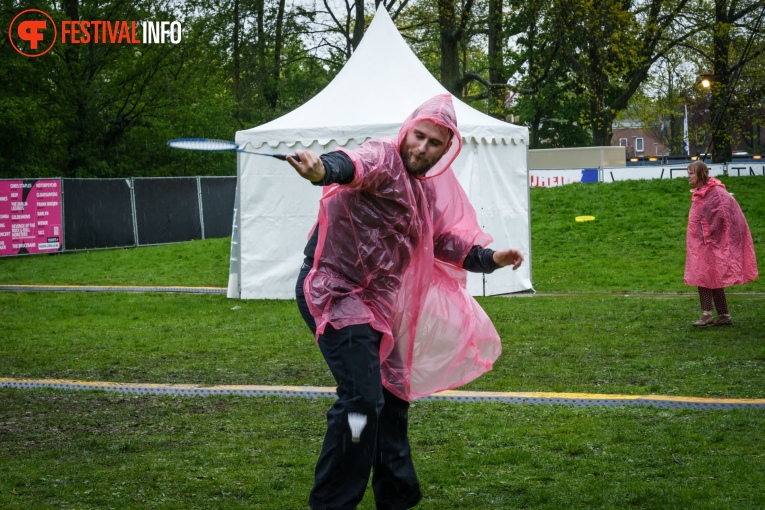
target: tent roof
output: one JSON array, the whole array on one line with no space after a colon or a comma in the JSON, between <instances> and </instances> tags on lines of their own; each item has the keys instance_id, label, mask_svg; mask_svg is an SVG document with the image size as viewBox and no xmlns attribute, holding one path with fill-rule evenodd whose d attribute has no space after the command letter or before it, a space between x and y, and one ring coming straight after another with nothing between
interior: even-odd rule
<instances>
[{"instance_id":1,"label":"tent roof","mask_svg":"<svg viewBox=\"0 0 765 510\"><path fill-rule=\"evenodd\" d=\"M251 129L237 132L236 139L240 145L258 148L265 144L275 147L281 142L291 146L298 142L307 147L317 140L323 146L334 140L342 146L352 139L359 143L367 139L383 136L395 136L403 122L412 111L426 100L447 91L421 63L401 36L382 3L356 51L331 83L312 99L286 115ZM528 130L490 117L454 98L454 103L459 129L464 140L473 140L504 143L525 144L528 139Z\"/></svg>"}]
</instances>

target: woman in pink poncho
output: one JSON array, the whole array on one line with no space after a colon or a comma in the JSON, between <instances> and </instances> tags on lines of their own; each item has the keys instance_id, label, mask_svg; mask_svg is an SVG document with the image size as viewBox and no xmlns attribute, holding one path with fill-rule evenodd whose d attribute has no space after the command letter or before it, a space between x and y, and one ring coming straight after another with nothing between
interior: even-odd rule
<instances>
[{"instance_id":1,"label":"woman in pink poncho","mask_svg":"<svg viewBox=\"0 0 765 510\"><path fill-rule=\"evenodd\" d=\"M319 156L309 151L295 151L299 159L287 158L302 177L324 188L317 222L304 252L306 256L296 288L297 303L304 320L312 331L337 384L337 400L327 414L327 428L308 504L315 509L353 509L362 499L371 473L377 509L403 509L415 506L422 497L412 460L407 434L409 402L433 392L464 384L490 369L500 350L499 338L489 319L465 289L464 269L487 273L504 266L519 267L524 257L516 250L494 251L485 247L492 239L480 230L474 212L450 167L462 147L450 94L442 94L423 103L402 125L398 138L372 139L353 152L343 149Z\"/></svg>"},{"instance_id":2,"label":"woman in pink poncho","mask_svg":"<svg viewBox=\"0 0 765 510\"><path fill-rule=\"evenodd\" d=\"M709 176L707 165L699 161L688 165L688 181L693 186L692 203L689 215L686 243L687 249L684 279L686 285L698 286L702 315L692 326L705 327L716 325L731 325L732 321L727 304L724 288L736 284L745 284L757 278L758 272L753 242L747 222L739 205L718 179ZM713 302L718 315L716 320L712 313Z\"/></svg>"}]
</instances>

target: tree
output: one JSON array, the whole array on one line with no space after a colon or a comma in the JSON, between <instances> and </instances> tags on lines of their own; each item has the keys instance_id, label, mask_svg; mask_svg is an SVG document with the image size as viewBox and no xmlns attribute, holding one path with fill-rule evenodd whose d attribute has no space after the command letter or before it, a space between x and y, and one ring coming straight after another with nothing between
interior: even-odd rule
<instances>
[{"instance_id":1,"label":"tree","mask_svg":"<svg viewBox=\"0 0 765 510\"><path fill-rule=\"evenodd\" d=\"M556 38L565 60L574 74L585 89L588 106L588 114L594 145L610 145L612 124L618 112L624 109L647 76L654 63L691 35L674 21L683 11L689 0L657 0L641 1L621 0L553 0L549 28Z\"/></svg>"},{"instance_id":2,"label":"tree","mask_svg":"<svg viewBox=\"0 0 765 510\"><path fill-rule=\"evenodd\" d=\"M345 0L343 5L327 0L323 0L325 11L315 11L316 18L319 28L317 32L322 35L320 45L330 48L336 63L342 64L349 59L362 40L371 13L367 13L364 0ZM394 21L407 5L410 0L375 0L375 12L382 4L389 13Z\"/></svg>"},{"instance_id":3,"label":"tree","mask_svg":"<svg viewBox=\"0 0 765 510\"><path fill-rule=\"evenodd\" d=\"M232 139L235 130L268 121L305 102L328 82L334 70L311 56L303 41L309 28L310 13L297 8L289 10L284 0L192 0L180 3L172 0L68 0L62 5L53 2L28 6L46 10L59 24L62 19L101 20L181 20L183 28L181 44L57 44L49 53L35 60L20 56L11 47L6 33L0 43L0 174L5 177L50 176L77 177L113 177L159 175L202 175L231 174L236 170L230 154L203 154L168 149L166 140L179 137L204 137ZM0 0L2 28L26 6L10 0Z\"/></svg>"},{"instance_id":4,"label":"tree","mask_svg":"<svg viewBox=\"0 0 765 510\"><path fill-rule=\"evenodd\" d=\"M511 112L530 130L530 149L589 145L592 138L586 128L586 105L583 87L575 78L562 55L558 39L545 28L551 18L550 3L538 3L513 0L511 4L511 13L507 18L506 36L512 40L512 50L508 55L512 100Z\"/></svg>"},{"instance_id":5,"label":"tree","mask_svg":"<svg viewBox=\"0 0 765 510\"><path fill-rule=\"evenodd\" d=\"M684 132L683 123L685 107L689 115L689 130L699 133L699 128L705 123L700 118L708 114L708 104L704 104L703 97L699 92L695 72L690 65L685 53L674 51L655 65L644 83L631 99L628 105L620 114L620 118L636 121L652 137L665 146L670 154L679 155L683 153L683 138ZM691 136L691 151L695 148L693 143L698 136ZM706 134L700 134L702 140Z\"/></svg>"},{"instance_id":6,"label":"tree","mask_svg":"<svg viewBox=\"0 0 765 510\"><path fill-rule=\"evenodd\" d=\"M504 47L506 43L506 39L503 27L504 23L503 0L489 0L488 9L488 31L488 70L490 86L488 90L489 100L488 110L489 114L500 119L504 117L505 106L506 86L508 80L507 71L504 59Z\"/></svg>"},{"instance_id":7,"label":"tree","mask_svg":"<svg viewBox=\"0 0 765 510\"><path fill-rule=\"evenodd\" d=\"M240 111L238 127L247 127L269 121L308 99L326 85L334 73L333 66L324 66L321 58L311 55L311 51L305 44L315 30L315 23L318 13L299 8L288 9L286 0L245 0L251 2L241 14L243 27L240 33L239 47L241 52L241 62L238 107ZM223 43L220 48L227 69L234 71L230 54L233 48ZM228 27L234 21L227 15L228 9L214 9L214 14L220 17L224 27Z\"/></svg>"},{"instance_id":8,"label":"tree","mask_svg":"<svg viewBox=\"0 0 765 510\"><path fill-rule=\"evenodd\" d=\"M711 31L712 53L706 58L711 61L712 77L710 110L712 114L711 139L712 162L731 161L735 112L761 101L765 95L765 86L759 83L750 84L749 80L744 81L740 89L738 80L742 74L761 74L765 46L755 39L762 26L765 3L761 1L729 0L714 0L714 20ZM699 49L700 54L706 53Z\"/></svg>"},{"instance_id":9,"label":"tree","mask_svg":"<svg viewBox=\"0 0 765 510\"><path fill-rule=\"evenodd\" d=\"M3 77L9 85L7 94L11 101L35 105L36 117L25 120L34 124L35 150L46 153L33 156L7 158L10 165L6 172L28 172L27 161L34 160L39 166L34 173L59 175L68 177L111 176L121 175L120 149L131 129L150 124L153 116L160 117L174 106L175 91L187 89L193 75L185 64L191 45L57 44L50 53L32 61L3 49L2 59L14 68L32 70ZM52 4L41 6L59 22L63 19L109 20L130 19L173 19L173 13L158 2L130 2L118 0L109 3L68 0L60 11ZM19 128L17 124L9 128L10 133ZM12 5L3 12L16 11ZM130 156L140 159L140 153Z\"/></svg>"},{"instance_id":10,"label":"tree","mask_svg":"<svg viewBox=\"0 0 765 510\"><path fill-rule=\"evenodd\" d=\"M508 86L505 77L507 71L504 50L507 40L504 27L504 11L495 17L487 16L488 3L469 1L458 3L454 0L440 0L434 3L423 2L412 5L398 16L397 23L399 30L428 70L437 78L444 87L457 97L478 109L503 119L506 112L504 101ZM493 9L503 9L500 0L489 0Z\"/></svg>"}]
</instances>

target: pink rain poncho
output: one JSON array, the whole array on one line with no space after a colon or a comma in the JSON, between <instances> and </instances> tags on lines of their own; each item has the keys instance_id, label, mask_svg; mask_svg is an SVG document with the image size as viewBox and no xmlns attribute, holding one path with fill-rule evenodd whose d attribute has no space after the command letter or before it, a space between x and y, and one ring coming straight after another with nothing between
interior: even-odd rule
<instances>
[{"instance_id":1,"label":"pink rain poncho","mask_svg":"<svg viewBox=\"0 0 765 510\"><path fill-rule=\"evenodd\" d=\"M689 215L686 244L687 250L684 280L687 285L716 289L749 282L759 277L752 238L747 222L739 205L718 179L710 177L705 185L699 189L692 190L692 203Z\"/></svg>"},{"instance_id":2,"label":"pink rain poncho","mask_svg":"<svg viewBox=\"0 0 765 510\"><path fill-rule=\"evenodd\" d=\"M403 123L397 140L389 138L370 140L354 151L345 151L354 162L355 178L349 185L328 185L321 200L318 221L319 235L313 267L303 285L309 308L316 321L318 337L330 323L334 328L366 323L382 334L380 353L382 383L387 389L399 397L409 401L464 384L491 369L501 350L499 337L490 320L465 288L467 273L460 267L473 245L485 246L493 240L479 229L474 211L450 167L462 147L450 94L442 94L424 103ZM426 119L450 129L453 135L448 150L423 178L413 177L406 171L398 149L414 123Z\"/></svg>"}]
</instances>

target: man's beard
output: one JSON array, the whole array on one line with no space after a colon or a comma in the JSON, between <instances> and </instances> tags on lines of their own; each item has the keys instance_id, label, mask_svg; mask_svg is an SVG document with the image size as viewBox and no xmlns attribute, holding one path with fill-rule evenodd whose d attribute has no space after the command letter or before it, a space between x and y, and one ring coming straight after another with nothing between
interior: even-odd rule
<instances>
[{"instance_id":1,"label":"man's beard","mask_svg":"<svg viewBox=\"0 0 765 510\"><path fill-rule=\"evenodd\" d=\"M410 174L418 177L423 176L433 167L440 157L432 160L424 156L418 156L414 149L402 145L400 151L400 155L406 170Z\"/></svg>"}]
</instances>

